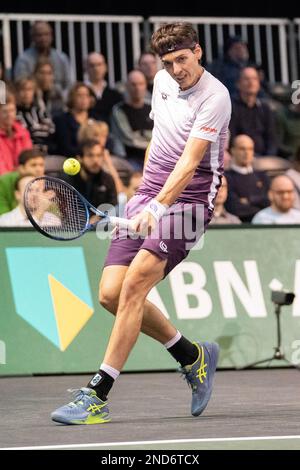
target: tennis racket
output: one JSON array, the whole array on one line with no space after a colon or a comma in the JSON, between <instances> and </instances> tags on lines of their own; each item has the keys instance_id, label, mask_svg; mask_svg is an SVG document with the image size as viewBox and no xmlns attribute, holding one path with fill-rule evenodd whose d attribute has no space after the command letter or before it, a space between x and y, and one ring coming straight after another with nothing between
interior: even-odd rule
<instances>
[{"instance_id":1,"label":"tennis racket","mask_svg":"<svg viewBox=\"0 0 300 470\"><path fill-rule=\"evenodd\" d=\"M41 234L52 239L59 240L72 240L80 237L86 232L92 229L99 223L108 223L121 228L130 229L132 221L127 219L109 216L108 214L97 209L92 205L72 186L66 182L57 178L47 176L36 178L27 184L24 195L24 205L27 216L31 223ZM100 221L90 224L90 212L100 217Z\"/></svg>"}]
</instances>

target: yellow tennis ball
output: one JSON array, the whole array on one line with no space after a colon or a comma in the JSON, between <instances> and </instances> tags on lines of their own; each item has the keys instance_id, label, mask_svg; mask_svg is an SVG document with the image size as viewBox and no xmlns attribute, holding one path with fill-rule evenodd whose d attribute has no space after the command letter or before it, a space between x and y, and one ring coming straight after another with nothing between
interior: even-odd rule
<instances>
[{"instance_id":1,"label":"yellow tennis ball","mask_svg":"<svg viewBox=\"0 0 300 470\"><path fill-rule=\"evenodd\" d=\"M63 169L66 174L71 175L75 175L79 172L81 167L79 161L74 158L69 158L63 162Z\"/></svg>"}]
</instances>

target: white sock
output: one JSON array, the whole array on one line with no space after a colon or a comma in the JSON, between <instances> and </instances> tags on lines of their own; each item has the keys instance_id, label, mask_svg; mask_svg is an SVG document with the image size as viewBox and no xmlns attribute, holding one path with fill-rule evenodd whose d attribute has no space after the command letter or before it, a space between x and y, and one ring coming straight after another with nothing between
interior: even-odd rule
<instances>
[{"instance_id":1,"label":"white sock","mask_svg":"<svg viewBox=\"0 0 300 470\"><path fill-rule=\"evenodd\" d=\"M117 379L121 372L112 367L104 363L102 363L100 367L100 370L102 370L106 372L109 375L115 380Z\"/></svg>"},{"instance_id":2,"label":"white sock","mask_svg":"<svg viewBox=\"0 0 300 470\"><path fill-rule=\"evenodd\" d=\"M166 349L168 349L175 345L180 339L181 339L182 335L177 329L177 332L175 336L170 340L166 343L164 345Z\"/></svg>"}]
</instances>

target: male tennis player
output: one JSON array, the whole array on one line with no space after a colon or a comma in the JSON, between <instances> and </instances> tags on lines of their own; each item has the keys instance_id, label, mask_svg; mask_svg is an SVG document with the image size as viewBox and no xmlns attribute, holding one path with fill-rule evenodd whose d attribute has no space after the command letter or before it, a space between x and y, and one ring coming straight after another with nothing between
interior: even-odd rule
<instances>
[{"instance_id":1,"label":"male tennis player","mask_svg":"<svg viewBox=\"0 0 300 470\"><path fill-rule=\"evenodd\" d=\"M161 57L163 68L155 77L151 116L154 121L154 128L148 160L145 167L142 184L136 194L126 206L126 218L133 218L136 231L148 235L144 237L125 237L119 232L112 241L106 260L100 285L100 303L116 317L104 359L99 369L87 386L75 391L74 401L52 412L52 420L69 424L88 424L103 423L110 420L107 398L109 391L119 375L141 331L163 344L169 352L181 366L181 370L192 389L191 414L198 417L206 407L212 392L213 377L216 369L219 348L217 344L205 342L192 342L185 338L146 297L150 290L186 257L191 246L190 233L178 237L178 220L190 219L185 215L192 212L191 221L198 227L192 243L196 243L211 219L216 195L221 183L224 147L231 113L231 103L227 89L200 65L202 52L197 35L191 24L175 23L161 26L152 36L151 47ZM202 228L197 223L198 213L202 219ZM169 230L164 230L164 224L169 226Z\"/></svg>"}]
</instances>

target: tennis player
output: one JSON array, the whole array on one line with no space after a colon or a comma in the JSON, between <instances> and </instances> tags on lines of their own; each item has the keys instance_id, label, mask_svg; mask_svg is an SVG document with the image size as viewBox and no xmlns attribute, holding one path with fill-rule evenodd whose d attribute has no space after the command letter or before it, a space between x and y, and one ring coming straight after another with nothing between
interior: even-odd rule
<instances>
[{"instance_id":1,"label":"tennis player","mask_svg":"<svg viewBox=\"0 0 300 470\"><path fill-rule=\"evenodd\" d=\"M150 117L155 121L148 160L145 166L142 184L135 195L126 206L126 217L134 220L134 226L140 237L124 236L120 230L113 239L106 259L100 286L100 303L116 317L105 355L99 370L85 387L75 391L72 402L54 411L51 416L54 421L69 424L92 424L110 421L107 399L110 390L117 379L141 331L161 343L180 365L181 370L192 390L191 414L199 417L207 405L211 395L214 375L217 364L219 348L216 343L190 341L178 331L156 306L146 299L150 290L187 256L189 251L197 242L212 218L215 197L220 186L223 169L223 154L231 112L231 104L229 94L225 86L201 66L202 51L195 29L189 23L174 23L161 26L152 36L151 47L160 57L164 68L156 73ZM192 221L193 230L184 230L178 237L180 222Z\"/></svg>"}]
</instances>

